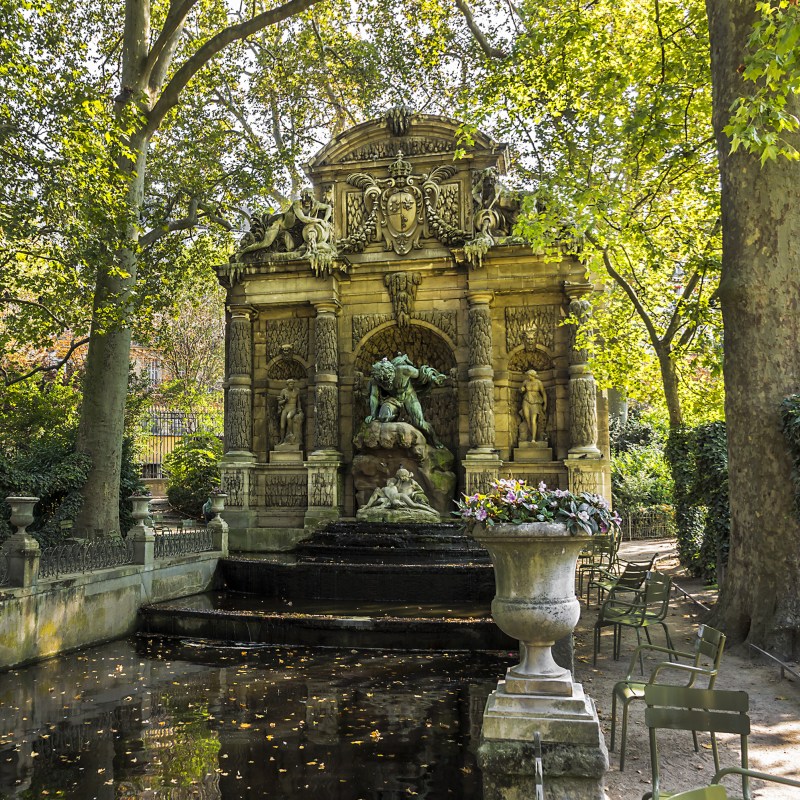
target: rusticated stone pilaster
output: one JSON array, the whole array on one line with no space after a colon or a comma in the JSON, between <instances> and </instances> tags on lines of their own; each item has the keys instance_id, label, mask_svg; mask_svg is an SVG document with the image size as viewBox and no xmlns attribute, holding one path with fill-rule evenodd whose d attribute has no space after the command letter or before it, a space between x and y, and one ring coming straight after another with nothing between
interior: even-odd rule
<instances>
[{"instance_id":1,"label":"rusticated stone pilaster","mask_svg":"<svg viewBox=\"0 0 800 800\"><path fill-rule=\"evenodd\" d=\"M494 444L495 430L494 407L494 385L491 379L470 380L469 387L469 403L470 407L469 426L471 448L492 448Z\"/></svg>"},{"instance_id":2,"label":"rusticated stone pilaster","mask_svg":"<svg viewBox=\"0 0 800 800\"><path fill-rule=\"evenodd\" d=\"M317 306L317 314L315 326L315 395L314 450L336 450L339 446L338 382L338 325L336 315L336 305L325 303Z\"/></svg>"},{"instance_id":3,"label":"rusticated stone pilaster","mask_svg":"<svg viewBox=\"0 0 800 800\"><path fill-rule=\"evenodd\" d=\"M251 397L251 391L249 386L232 386L228 388L227 411L225 419L225 433L226 451L250 451L252 436Z\"/></svg>"},{"instance_id":4,"label":"rusticated stone pilaster","mask_svg":"<svg viewBox=\"0 0 800 800\"><path fill-rule=\"evenodd\" d=\"M492 328L491 311L489 306L492 296L490 292L476 292L468 295L469 306L468 317L469 369L469 426L471 451L487 453L494 449L495 439L494 396L492 357Z\"/></svg>"},{"instance_id":5,"label":"rusticated stone pilaster","mask_svg":"<svg viewBox=\"0 0 800 800\"><path fill-rule=\"evenodd\" d=\"M318 383L315 388L315 429L314 446L315 450L324 449L336 449L338 445L338 387L336 383Z\"/></svg>"}]
</instances>

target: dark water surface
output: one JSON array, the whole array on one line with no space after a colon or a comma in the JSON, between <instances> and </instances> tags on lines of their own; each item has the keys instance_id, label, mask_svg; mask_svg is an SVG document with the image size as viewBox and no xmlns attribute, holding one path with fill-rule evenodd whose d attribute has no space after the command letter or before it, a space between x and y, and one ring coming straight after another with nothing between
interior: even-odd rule
<instances>
[{"instance_id":1,"label":"dark water surface","mask_svg":"<svg viewBox=\"0 0 800 800\"><path fill-rule=\"evenodd\" d=\"M132 640L113 643L0 675L0 798L100 800L164 800L262 798L316 798L338 800L392 800L411 797L481 799L481 781L474 756L485 698L513 658L507 654L356 651L262 647L219 647L196 643Z\"/></svg>"}]
</instances>

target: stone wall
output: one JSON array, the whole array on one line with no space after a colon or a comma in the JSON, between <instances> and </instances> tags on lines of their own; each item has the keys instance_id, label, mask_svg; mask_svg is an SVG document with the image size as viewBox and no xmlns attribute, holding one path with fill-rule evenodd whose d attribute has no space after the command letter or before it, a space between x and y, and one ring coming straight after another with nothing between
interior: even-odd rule
<instances>
[{"instance_id":1,"label":"stone wall","mask_svg":"<svg viewBox=\"0 0 800 800\"><path fill-rule=\"evenodd\" d=\"M217 588L217 565L221 553L212 551L173 558L146 565L129 565L83 574L39 581L32 587L0 587L0 669L6 669L57 655L72 650L130 635L137 630L138 610L143 604L165 601Z\"/></svg>"}]
</instances>

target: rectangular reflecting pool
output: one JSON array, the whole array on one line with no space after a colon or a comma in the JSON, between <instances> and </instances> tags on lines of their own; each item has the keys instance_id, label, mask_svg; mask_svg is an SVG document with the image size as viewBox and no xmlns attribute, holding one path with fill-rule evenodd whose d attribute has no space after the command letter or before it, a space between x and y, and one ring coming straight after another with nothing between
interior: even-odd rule
<instances>
[{"instance_id":1,"label":"rectangular reflecting pool","mask_svg":"<svg viewBox=\"0 0 800 800\"><path fill-rule=\"evenodd\" d=\"M102 800L159 800L281 798L330 798L334 800L393 800L398 797L481 799L481 777L474 758L485 699L516 654L501 653L357 651L219 645L215 643L138 638L93 648L0 675L0 798Z\"/></svg>"}]
</instances>

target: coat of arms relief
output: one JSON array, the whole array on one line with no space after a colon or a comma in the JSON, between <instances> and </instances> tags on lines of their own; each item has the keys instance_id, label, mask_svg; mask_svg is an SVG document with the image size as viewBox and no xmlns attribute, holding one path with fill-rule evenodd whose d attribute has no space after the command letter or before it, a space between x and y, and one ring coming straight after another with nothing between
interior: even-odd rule
<instances>
[{"instance_id":1,"label":"coat of arms relief","mask_svg":"<svg viewBox=\"0 0 800 800\"><path fill-rule=\"evenodd\" d=\"M421 237L434 238L447 245L460 245L469 234L441 216L439 208L443 182L452 178L458 170L452 165L438 166L429 173L414 174L412 165L405 160L402 152L398 152L394 162L389 166L389 178L377 178L368 173L358 172L347 176L347 183L361 190L363 202L363 220L345 239L337 241L337 249L342 253L363 251L370 242L383 240L385 248L403 256L420 247Z\"/></svg>"}]
</instances>

